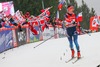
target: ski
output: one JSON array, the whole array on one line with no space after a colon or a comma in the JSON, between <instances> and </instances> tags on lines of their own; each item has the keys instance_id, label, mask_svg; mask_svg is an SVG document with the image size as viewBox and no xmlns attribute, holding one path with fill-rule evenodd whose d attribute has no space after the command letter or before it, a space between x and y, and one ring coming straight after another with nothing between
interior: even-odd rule
<instances>
[{"instance_id":1,"label":"ski","mask_svg":"<svg viewBox=\"0 0 100 67\"><path fill-rule=\"evenodd\" d=\"M79 61L79 60L83 58L82 56L81 58L77 59L76 60L72 62L74 64Z\"/></svg>"},{"instance_id":2,"label":"ski","mask_svg":"<svg viewBox=\"0 0 100 67\"><path fill-rule=\"evenodd\" d=\"M73 57L75 58L71 58L67 61L64 62L67 63L71 61L77 57Z\"/></svg>"}]
</instances>

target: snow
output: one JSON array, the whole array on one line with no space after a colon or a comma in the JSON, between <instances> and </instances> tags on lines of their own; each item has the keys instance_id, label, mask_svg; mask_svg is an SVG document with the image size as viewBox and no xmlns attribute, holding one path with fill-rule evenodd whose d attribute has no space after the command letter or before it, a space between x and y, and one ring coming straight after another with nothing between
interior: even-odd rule
<instances>
[{"instance_id":1,"label":"snow","mask_svg":"<svg viewBox=\"0 0 100 67\"><path fill-rule=\"evenodd\" d=\"M71 63L74 61L75 61L75 59L68 63L64 63L69 59L70 59L70 54L71 54L68 41L66 37L65 38L55 39L49 40L42 44L36 48L33 47L37 45L42 42L33 43L24 45L17 48L12 49L0 54L0 67L95 67L100 64L100 43L99 45L100 41L100 33L98 32L99 33L94 33L89 36L88 34L79 36L79 42L81 50L81 53L84 58L83 58L76 63L74 64Z\"/></svg>"}]
</instances>

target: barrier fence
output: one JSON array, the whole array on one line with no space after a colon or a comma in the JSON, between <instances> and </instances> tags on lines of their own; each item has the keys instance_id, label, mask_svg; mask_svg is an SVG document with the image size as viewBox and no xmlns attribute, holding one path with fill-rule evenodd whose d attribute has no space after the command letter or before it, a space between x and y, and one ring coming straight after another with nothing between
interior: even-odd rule
<instances>
[{"instance_id":1,"label":"barrier fence","mask_svg":"<svg viewBox=\"0 0 100 67\"><path fill-rule=\"evenodd\" d=\"M33 43L38 41L45 40L57 33L59 33L53 37L53 39L58 38L65 37L65 33L66 31L61 28L58 28L54 29L50 24L49 29L47 29L45 28L44 32L42 32L40 31L38 26L34 26L34 28L38 31L38 35L33 35L28 26L29 25L26 25L22 26L22 32L21 30L20 32L18 27L12 28L3 28L5 27L1 28L0 29L0 53L12 48L15 48L28 43Z\"/></svg>"},{"instance_id":2,"label":"barrier fence","mask_svg":"<svg viewBox=\"0 0 100 67\"><path fill-rule=\"evenodd\" d=\"M0 52L2 52L6 50L10 49L14 47L13 44L13 38L12 34L13 36L13 31L9 29L2 28L1 30L0 28Z\"/></svg>"}]
</instances>

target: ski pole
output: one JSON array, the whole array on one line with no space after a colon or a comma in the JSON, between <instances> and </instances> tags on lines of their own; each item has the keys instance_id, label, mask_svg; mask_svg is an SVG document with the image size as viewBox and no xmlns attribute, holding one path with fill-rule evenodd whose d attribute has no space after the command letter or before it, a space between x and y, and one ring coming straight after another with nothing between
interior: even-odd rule
<instances>
[{"instance_id":1,"label":"ski pole","mask_svg":"<svg viewBox=\"0 0 100 67\"><path fill-rule=\"evenodd\" d=\"M81 31L85 34L85 33L89 35L90 36L92 35L90 34L91 30L87 30L81 27Z\"/></svg>"},{"instance_id":2,"label":"ski pole","mask_svg":"<svg viewBox=\"0 0 100 67\"><path fill-rule=\"evenodd\" d=\"M49 38L45 40L39 44L34 47L35 48L41 45L52 38L53 37L59 33L57 33L55 34Z\"/></svg>"}]
</instances>

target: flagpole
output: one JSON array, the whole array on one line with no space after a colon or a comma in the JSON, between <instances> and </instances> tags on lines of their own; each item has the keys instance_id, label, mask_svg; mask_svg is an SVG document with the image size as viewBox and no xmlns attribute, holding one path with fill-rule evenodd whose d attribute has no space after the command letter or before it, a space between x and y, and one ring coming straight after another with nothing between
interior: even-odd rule
<instances>
[{"instance_id":1,"label":"flagpole","mask_svg":"<svg viewBox=\"0 0 100 67\"><path fill-rule=\"evenodd\" d=\"M44 10L44 1L42 0L42 7Z\"/></svg>"},{"instance_id":2,"label":"flagpole","mask_svg":"<svg viewBox=\"0 0 100 67\"><path fill-rule=\"evenodd\" d=\"M68 0L65 0L65 7L69 6L68 5L67 2L68 4Z\"/></svg>"}]
</instances>

